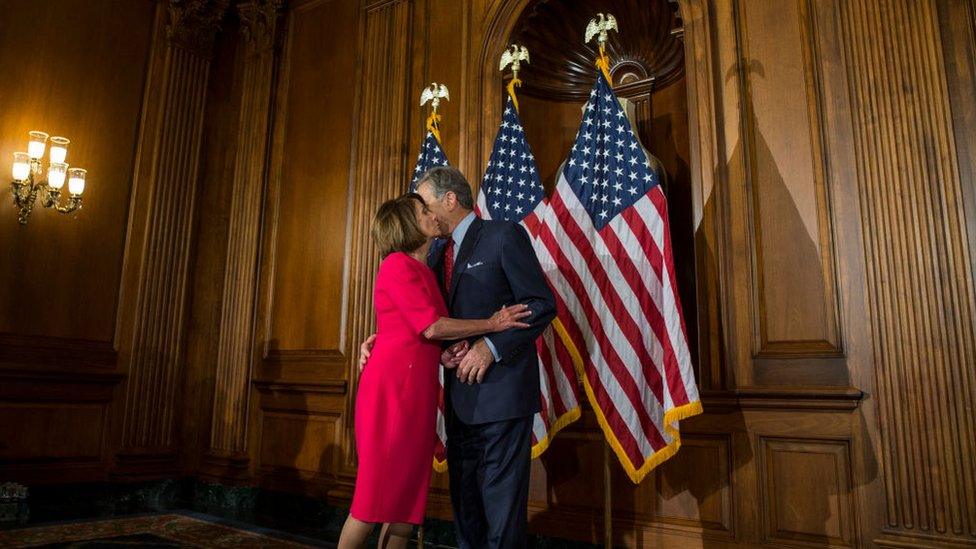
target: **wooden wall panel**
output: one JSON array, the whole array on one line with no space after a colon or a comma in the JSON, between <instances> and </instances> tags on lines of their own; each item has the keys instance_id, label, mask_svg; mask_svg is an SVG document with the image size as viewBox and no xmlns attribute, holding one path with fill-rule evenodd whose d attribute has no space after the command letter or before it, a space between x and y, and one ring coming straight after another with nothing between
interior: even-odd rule
<instances>
[{"instance_id":1,"label":"wooden wall panel","mask_svg":"<svg viewBox=\"0 0 976 549\"><path fill-rule=\"evenodd\" d=\"M582 119L581 104L570 102L545 101L529 95L519 96L520 111L527 142L535 157L541 179L548 193L555 187L557 171L566 157L566 153L572 146L577 130ZM531 78L531 69L525 69L524 79ZM496 127L500 123L500 119L495 121ZM497 85L502 86L501 79Z\"/></svg>"},{"instance_id":2,"label":"wooden wall panel","mask_svg":"<svg viewBox=\"0 0 976 549\"><path fill-rule=\"evenodd\" d=\"M4 404L0 409L3 420L0 424L0 438L6 441L2 453L2 460L28 461L42 455L44 460L73 461L100 460L107 416L105 404L59 403L27 403L23 404Z\"/></svg>"},{"instance_id":3,"label":"wooden wall panel","mask_svg":"<svg viewBox=\"0 0 976 549\"><path fill-rule=\"evenodd\" d=\"M261 470L274 470L278 474L293 474L310 477L317 476L323 471L329 471L332 467L329 443L334 440L337 416L317 416L272 412L265 412L262 428L263 436L261 448ZM294 445L294 441L304 441L296 455L284 450Z\"/></svg>"},{"instance_id":4,"label":"wooden wall panel","mask_svg":"<svg viewBox=\"0 0 976 549\"><path fill-rule=\"evenodd\" d=\"M850 455L847 441L796 440L786 439L760 438L762 500L764 541L777 544L807 544L832 547L850 547L856 544L854 503L851 488L851 472Z\"/></svg>"},{"instance_id":5,"label":"wooden wall panel","mask_svg":"<svg viewBox=\"0 0 976 549\"><path fill-rule=\"evenodd\" d=\"M115 335L133 174L140 128L140 114L157 9L153 1L111 1L96 3L66 0L54 6L26 1L6 2L0 24L0 67L8 77L0 87L4 113L0 120L0 165L3 169L0 214L0 380L0 479L27 482L91 481L105 478L110 464L113 412L119 408L116 387L124 375L117 372L118 355ZM36 129L71 138L67 162L90 171L83 209L64 216L37 204L26 226L18 225L8 186L12 152L26 150L27 131Z\"/></svg>"},{"instance_id":6,"label":"wooden wall panel","mask_svg":"<svg viewBox=\"0 0 976 549\"><path fill-rule=\"evenodd\" d=\"M53 5L25 0L4 1L4 15L0 20L0 68L6 76L0 90L4 113L0 121L0 160L3 201L0 205L0 254L4 258L0 270L0 333L8 333L111 342L114 334L130 192L143 88L146 76L155 5L149 1L110 0L103 2L64 0ZM71 138L67 160L72 165L89 169L83 209L66 216L37 205L27 226L19 226L8 188L13 151L26 151L27 131L36 129Z\"/></svg>"},{"instance_id":7,"label":"wooden wall panel","mask_svg":"<svg viewBox=\"0 0 976 549\"><path fill-rule=\"evenodd\" d=\"M258 417L255 440L256 452L255 459L259 482L266 487L302 492L321 497L324 491L334 487L337 462L341 461L341 426L346 397L345 382L336 381L314 384L303 384L258 382Z\"/></svg>"},{"instance_id":8,"label":"wooden wall panel","mask_svg":"<svg viewBox=\"0 0 976 549\"><path fill-rule=\"evenodd\" d=\"M414 3L408 0L379 1L364 1L362 6L360 79L358 86L357 136L353 185L356 198L349 211L349 292L344 311L349 320L345 333L346 341L355 346L373 332L374 320L372 298L373 283L379 262L379 255L369 235L369 226L377 205L383 201L402 193L410 172L406 162L415 157L407 148L410 141L409 114L414 103L410 74L412 56ZM354 474L353 420L352 415L354 400L349 398L344 416L342 448L344 458L338 469L348 477ZM358 377L358 354L355 350L347 357L345 374L351 382L350 396L355 394L355 381Z\"/></svg>"},{"instance_id":9,"label":"wooden wall panel","mask_svg":"<svg viewBox=\"0 0 976 549\"><path fill-rule=\"evenodd\" d=\"M24 482L58 482L104 479L108 463L111 415L114 388L121 376L113 373L82 374L0 371L0 481L14 480Z\"/></svg>"},{"instance_id":10,"label":"wooden wall panel","mask_svg":"<svg viewBox=\"0 0 976 549\"><path fill-rule=\"evenodd\" d=\"M566 429L553 440L549 448L540 458L532 462L529 498L529 526L531 531L542 532L563 531L562 537L573 539L597 539L602 529L602 503L604 494L603 467L604 452L595 424L579 425L590 418L586 415L575 427Z\"/></svg>"},{"instance_id":11,"label":"wooden wall panel","mask_svg":"<svg viewBox=\"0 0 976 549\"><path fill-rule=\"evenodd\" d=\"M735 2L740 44L740 74L743 88L746 160L751 202L750 225L754 258L757 333L754 352L759 356L837 355L839 347L830 217L827 207L827 179L821 104L819 39L811 10L815 9L808 0L797 0L778 3Z\"/></svg>"},{"instance_id":12,"label":"wooden wall panel","mask_svg":"<svg viewBox=\"0 0 976 549\"><path fill-rule=\"evenodd\" d=\"M831 183L850 173L852 160L844 154L849 144L837 140L833 126L849 127L849 119L827 120L827 108L847 97L842 84L823 76L843 60L834 47L840 31L830 2L793 2L776 7L766 3L714 1L716 68L723 77L714 82L719 140L723 147L712 161L719 184L697 201L703 218L699 224L700 282L709 277L703 269L716 270L724 305L708 304L714 313L728 315L724 320L712 319L710 330L728 331L726 358L734 358L726 374L716 367L722 358L707 356L709 378L733 376L735 387L847 387L850 383L850 369L844 356L834 237L836 227L831 200ZM704 295L698 300L705 303L715 298ZM706 144L696 143L699 155Z\"/></svg>"},{"instance_id":13,"label":"wooden wall panel","mask_svg":"<svg viewBox=\"0 0 976 549\"><path fill-rule=\"evenodd\" d=\"M124 270L119 342L123 366L128 376L121 422L115 473L121 477L174 474L181 469L179 427L181 422L180 395L183 383L186 309L190 279L190 265L206 92L215 37L228 5L226 1L158 5L149 80L144 98L141 131Z\"/></svg>"},{"instance_id":14,"label":"wooden wall panel","mask_svg":"<svg viewBox=\"0 0 976 549\"><path fill-rule=\"evenodd\" d=\"M683 76L662 89L654 90L651 96L650 119L645 122L647 128L644 138L646 148L660 161L669 176L666 190L669 206L669 218L679 298L682 304L692 361L700 373L699 328L696 318L699 313L697 298L698 281L696 248L694 240L696 235L694 199L695 185L691 177L691 147L689 137L688 98L687 79Z\"/></svg>"},{"instance_id":15,"label":"wooden wall panel","mask_svg":"<svg viewBox=\"0 0 976 549\"><path fill-rule=\"evenodd\" d=\"M342 21L343 28L356 28L359 12L355 2L316 0L296 4L289 12L287 43L287 86L281 91L286 111L279 113L282 135L280 169L276 179L278 203L273 217L275 241L273 289L270 331L264 336L270 349L276 351L313 350L339 350L342 341L343 283L353 127L354 122L356 58L350 48L353 43L347 32L335 32L336 21Z\"/></svg>"},{"instance_id":16,"label":"wooden wall panel","mask_svg":"<svg viewBox=\"0 0 976 549\"><path fill-rule=\"evenodd\" d=\"M976 419L973 412L976 390L972 367L976 360L976 313L969 244L966 234L960 175L950 123L951 115L935 2L886 0L879 10L874 2L853 1L843 3L838 15L843 24L845 52L856 119L854 144L858 160L858 180L872 321L880 413L881 446L886 502L885 536L880 540L883 545L931 540L976 542L976 503L971 487L976 486L976 460L972 459L976 438Z\"/></svg>"},{"instance_id":17,"label":"wooden wall panel","mask_svg":"<svg viewBox=\"0 0 976 549\"><path fill-rule=\"evenodd\" d=\"M291 400L289 420L294 429L315 431L315 443L327 446L330 458L318 462L311 482L316 486L337 487L321 480L343 474L346 487L354 474L350 419L352 399L346 397L351 355L346 353L350 341L361 342L372 320L371 282L378 258L368 237L368 224L377 203L397 191L405 173L408 65L413 11L411 2L384 2L374 5L322 0L288 3L276 96L275 119L267 196L256 345L262 361L255 377L262 392L288 393ZM300 460L312 472L308 456L297 449L290 458L267 453L267 447L290 447L267 423L270 405L265 397L258 405L250 449L264 483L304 490L282 467L282 462ZM323 387L339 395L342 413L332 412L327 432L311 406ZM337 19L348 29L358 29L363 43L333 29Z\"/></svg>"},{"instance_id":18,"label":"wooden wall panel","mask_svg":"<svg viewBox=\"0 0 976 549\"><path fill-rule=\"evenodd\" d=\"M729 536L733 535L732 464L731 436L725 435L715 435L683 434L682 439L682 459L665 462L655 473L656 490L654 512L657 521L683 526L695 526Z\"/></svg>"},{"instance_id":19,"label":"wooden wall panel","mask_svg":"<svg viewBox=\"0 0 976 549\"><path fill-rule=\"evenodd\" d=\"M463 130L468 124L468 114L463 111L464 102L459 100L465 96L468 84L465 42L467 28L470 23L471 2L458 2L454 0L422 0L415 3L415 25L424 31L414 33L414 51L423 50L423 56L416 59L416 69L422 69L422 73L413 77L420 81L407 91L411 101L410 150L414 152L406 158L412 162L426 133L423 123L426 115L426 109L419 106L421 87L433 81L448 85L453 100L441 103L439 111L444 116L441 127L442 145L452 165L459 167L466 150L474 144L466 136ZM476 182L484 166L465 166L464 170L470 181ZM401 186L405 191L410 181L403 181ZM449 20L452 25L444 25Z\"/></svg>"},{"instance_id":20,"label":"wooden wall panel","mask_svg":"<svg viewBox=\"0 0 976 549\"><path fill-rule=\"evenodd\" d=\"M349 31L360 31L362 11L357 3L332 0L312 0L286 3L275 91L268 180L265 195L254 354L259 364L253 377L265 393L269 384L292 395L291 421L310 423L302 428L323 434L314 414L308 414L310 403L323 384L339 395L341 407L346 407L346 323L347 267L351 198L356 191L354 144L359 132L356 125L360 43ZM301 442L278 439L276 433L266 431L265 400L255 403L252 395L248 450L262 484L302 491L308 486L296 485L292 474L279 475L281 458L267 455L264 440L285 448ZM334 448L346 445L343 416L337 412L325 438L315 442ZM318 463L322 477L335 478L332 459ZM346 32L335 32L336 21L341 21ZM267 459L280 464L268 469Z\"/></svg>"}]
</instances>

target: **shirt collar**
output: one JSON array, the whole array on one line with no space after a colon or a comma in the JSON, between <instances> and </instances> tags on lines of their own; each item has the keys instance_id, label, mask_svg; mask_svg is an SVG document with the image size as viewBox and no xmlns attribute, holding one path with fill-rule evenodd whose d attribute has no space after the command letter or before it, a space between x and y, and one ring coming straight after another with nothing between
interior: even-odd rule
<instances>
[{"instance_id":1,"label":"shirt collar","mask_svg":"<svg viewBox=\"0 0 976 549\"><path fill-rule=\"evenodd\" d=\"M456 246L460 246L470 226L476 217L475 213L472 210L468 215L463 218L452 232L452 238Z\"/></svg>"}]
</instances>

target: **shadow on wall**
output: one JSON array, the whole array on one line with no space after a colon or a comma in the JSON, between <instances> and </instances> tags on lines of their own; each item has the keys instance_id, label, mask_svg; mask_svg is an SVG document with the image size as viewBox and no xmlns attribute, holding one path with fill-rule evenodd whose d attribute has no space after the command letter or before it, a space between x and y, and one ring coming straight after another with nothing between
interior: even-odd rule
<instances>
[{"instance_id":1,"label":"shadow on wall","mask_svg":"<svg viewBox=\"0 0 976 549\"><path fill-rule=\"evenodd\" d=\"M858 488L878 478L877 458L869 451L863 466L854 460L854 441L871 441L863 420L856 420L858 435L831 440L804 438L800 424L797 437L765 436L761 425L753 423L734 400L722 406L710 406L706 397L705 414L682 422L683 450L634 487L611 453L612 488L611 492L615 545L634 547L661 547L675 540L666 534L683 536L688 546L711 548L754 542L790 542L822 547L859 543L855 519ZM767 294L766 300L777 300L781 310L790 311L789 300L815 293L814 282L824 278L818 235L811 236L751 110L747 110L751 129L751 154L746 160L742 142L736 146L724 167L715 167L715 173L733 173L747 161L775 167L762 173L763 181L747 181L754 198L751 208L762 206L780 233L762 243L768 255L788 245L789 273L776 272L780 294ZM577 424L558 437L542 460L547 476L547 510L532 517L537 528L569 515L589 524L571 526L578 532L589 528L590 537L599 542L603 537L602 478L602 435L591 420L588 433ZM716 189L703 206L703 224L693 230L700 266L707 271L697 281L680 278L682 285L706 282L705 274L721 273L718 252L708 247L718 218L716 198L730 189ZM700 349L705 356L712 349L722 362L704 373L710 388L735 390L736 382L730 364L723 363L733 354L726 347L725 333L700 333ZM700 303L697 312L719 320L729 317L718 303ZM753 269L750 257L731 257L729 269ZM747 61L743 70L762 78L765 69L757 60ZM690 200L691 190L671 189L668 200ZM797 412L797 421L816 421L809 413ZM797 321L788 316L766 319L770 323ZM674 204L671 211L691 211L690 204ZM694 321L693 310L686 310L686 320ZM721 320L704 325L724 326ZM719 186L728 178L716 177ZM745 494L756 496L747 502ZM852 468L863 467L855 475Z\"/></svg>"}]
</instances>

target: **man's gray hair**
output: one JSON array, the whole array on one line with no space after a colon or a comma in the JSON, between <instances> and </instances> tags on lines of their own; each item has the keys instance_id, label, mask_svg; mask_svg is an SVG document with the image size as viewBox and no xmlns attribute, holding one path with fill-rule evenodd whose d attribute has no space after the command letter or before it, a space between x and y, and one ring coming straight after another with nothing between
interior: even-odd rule
<instances>
[{"instance_id":1,"label":"man's gray hair","mask_svg":"<svg viewBox=\"0 0 976 549\"><path fill-rule=\"evenodd\" d=\"M417 183L417 187L426 183L430 184L434 195L437 199L441 199L447 191L454 192L460 205L464 208L469 210L473 210L473 200L471 188L467 180L459 170L453 167L445 166L440 166L429 169Z\"/></svg>"}]
</instances>

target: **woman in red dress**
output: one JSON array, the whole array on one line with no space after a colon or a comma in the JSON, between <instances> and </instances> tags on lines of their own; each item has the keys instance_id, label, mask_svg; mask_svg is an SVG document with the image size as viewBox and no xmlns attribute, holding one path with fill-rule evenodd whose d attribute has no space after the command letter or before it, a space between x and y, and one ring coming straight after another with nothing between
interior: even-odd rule
<instances>
[{"instance_id":1,"label":"woman in red dress","mask_svg":"<svg viewBox=\"0 0 976 549\"><path fill-rule=\"evenodd\" d=\"M376 522L385 524L380 536L380 547L405 547L414 526L423 522L436 438L436 411L439 394L438 369L441 363L454 367L465 349L461 343L443 352L440 340L455 340L527 325L519 321L531 314L522 304L504 308L488 319L462 320L449 318L440 289L426 259L432 239L441 234L436 218L418 194L409 193L381 205L373 221L372 236L383 256L375 282L374 295L377 329L375 345L361 374L355 408L355 430L358 458L357 478L350 514L345 523L339 541L339 549L362 547Z\"/></svg>"}]
</instances>

